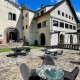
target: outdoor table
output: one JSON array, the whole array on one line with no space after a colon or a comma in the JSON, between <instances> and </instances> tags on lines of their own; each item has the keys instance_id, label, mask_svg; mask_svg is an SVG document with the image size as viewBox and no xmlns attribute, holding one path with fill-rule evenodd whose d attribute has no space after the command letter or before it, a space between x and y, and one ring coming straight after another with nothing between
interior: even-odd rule
<instances>
[{"instance_id":1,"label":"outdoor table","mask_svg":"<svg viewBox=\"0 0 80 80\"><path fill-rule=\"evenodd\" d=\"M57 55L58 53L61 53L63 50L60 50L60 49L49 49L47 50L48 53ZM56 53L56 54L55 53Z\"/></svg>"},{"instance_id":2,"label":"outdoor table","mask_svg":"<svg viewBox=\"0 0 80 80\"><path fill-rule=\"evenodd\" d=\"M61 51L58 49L48 49L47 51L51 53Z\"/></svg>"},{"instance_id":3,"label":"outdoor table","mask_svg":"<svg viewBox=\"0 0 80 80\"><path fill-rule=\"evenodd\" d=\"M17 47L15 48L11 48L11 50L14 51L15 56L16 55L19 53L23 52L27 53L25 52L30 52L30 49L32 48L26 47Z\"/></svg>"},{"instance_id":4,"label":"outdoor table","mask_svg":"<svg viewBox=\"0 0 80 80\"><path fill-rule=\"evenodd\" d=\"M36 70L36 74L37 72L38 76L42 77L43 79L52 80L64 80L64 71L58 67L56 66L48 65L44 65L40 67L39 66Z\"/></svg>"}]
</instances>

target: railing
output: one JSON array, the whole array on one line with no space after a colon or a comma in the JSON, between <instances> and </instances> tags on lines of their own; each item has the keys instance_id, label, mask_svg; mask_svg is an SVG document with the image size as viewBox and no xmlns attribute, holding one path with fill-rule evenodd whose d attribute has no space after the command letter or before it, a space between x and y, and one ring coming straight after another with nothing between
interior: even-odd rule
<instances>
[{"instance_id":1,"label":"railing","mask_svg":"<svg viewBox=\"0 0 80 80\"><path fill-rule=\"evenodd\" d=\"M80 45L78 44L58 44L58 48L68 49L79 50L80 50Z\"/></svg>"},{"instance_id":2,"label":"railing","mask_svg":"<svg viewBox=\"0 0 80 80\"><path fill-rule=\"evenodd\" d=\"M78 44L57 44L59 45L47 46L43 46L48 49L53 48L58 48L67 49L76 50L80 50L80 45Z\"/></svg>"}]
</instances>

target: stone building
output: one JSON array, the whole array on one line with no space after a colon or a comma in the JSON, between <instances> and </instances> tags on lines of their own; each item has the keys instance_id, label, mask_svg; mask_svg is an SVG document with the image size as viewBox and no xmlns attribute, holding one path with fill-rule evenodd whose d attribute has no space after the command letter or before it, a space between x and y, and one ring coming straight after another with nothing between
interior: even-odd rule
<instances>
[{"instance_id":1,"label":"stone building","mask_svg":"<svg viewBox=\"0 0 80 80\"><path fill-rule=\"evenodd\" d=\"M23 5L22 4L21 8L17 5L13 3L8 0L1 0L0 5L0 9L2 16L0 16L1 21L0 22L0 27L1 25L0 30L1 30L0 33L0 43L7 43L11 40L18 41L21 39L22 39L27 43L30 45L57 45L58 43L71 44L76 44L77 42L77 36L78 35L72 34L77 32L77 27L78 19L76 15L75 11L70 1L71 0L63 0L58 3L54 5L48 5L46 6L42 4L40 9L36 11L31 10L27 8Z\"/></svg>"}]
</instances>

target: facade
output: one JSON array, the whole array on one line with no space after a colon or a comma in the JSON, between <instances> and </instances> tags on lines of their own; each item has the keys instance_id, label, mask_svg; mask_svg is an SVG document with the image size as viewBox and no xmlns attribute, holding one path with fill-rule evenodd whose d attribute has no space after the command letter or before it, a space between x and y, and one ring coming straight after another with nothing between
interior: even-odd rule
<instances>
[{"instance_id":1,"label":"facade","mask_svg":"<svg viewBox=\"0 0 80 80\"><path fill-rule=\"evenodd\" d=\"M78 44L80 44L80 20L78 24L77 31L78 35L77 36Z\"/></svg>"},{"instance_id":2,"label":"facade","mask_svg":"<svg viewBox=\"0 0 80 80\"><path fill-rule=\"evenodd\" d=\"M28 9L23 9L23 18L24 16L23 22L24 28L23 32L24 32L23 34L25 41L29 43L29 45L33 45L37 43L39 45L56 45L60 43L67 44L76 44L77 42L77 35L72 33L76 33L77 31L77 22L78 20L74 10L72 6L70 1L68 0L62 0L62 1L58 3L55 5L50 5L46 6L42 5L41 8L42 9L40 9L35 12L32 11ZM26 27L27 24L27 29Z\"/></svg>"},{"instance_id":3,"label":"facade","mask_svg":"<svg viewBox=\"0 0 80 80\"><path fill-rule=\"evenodd\" d=\"M0 5L1 13L5 15L0 17L2 18L0 19L2 19L0 23L0 29L3 31L0 31L0 43L7 43L11 40L17 41L21 39L22 39L27 43L30 45L56 45L60 43L65 44L76 44L77 42L77 36L78 35L72 34L77 32L77 25L78 19L72 6L71 2L68 0L63 0L60 2L54 5L49 5L47 6L41 5L41 9L37 10L38 11L33 11L29 9L24 6L21 6L21 8L15 6L7 0L2 0L0 3L4 5ZM5 9L5 13L4 11ZM12 18L11 16L12 14ZM5 5L7 6L4 6Z\"/></svg>"},{"instance_id":4,"label":"facade","mask_svg":"<svg viewBox=\"0 0 80 80\"><path fill-rule=\"evenodd\" d=\"M0 0L0 31L1 29L0 34L0 44L4 44L9 42L10 40L19 41L17 40L22 39L22 15L21 11L17 5L12 2L11 2L8 0Z\"/></svg>"}]
</instances>

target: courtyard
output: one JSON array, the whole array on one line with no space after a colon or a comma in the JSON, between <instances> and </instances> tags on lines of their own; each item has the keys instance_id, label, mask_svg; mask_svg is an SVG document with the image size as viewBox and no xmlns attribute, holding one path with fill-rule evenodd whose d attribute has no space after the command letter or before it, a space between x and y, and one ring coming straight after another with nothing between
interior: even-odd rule
<instances>
[{"instance_id":1,"label":"courtyard","mask_svg":"<svg viewBox=\"0 0 80 80\"><path fill-rule=\"evenodd\" d=\"M45 52L41 50L44 48L38 48L36 49L31 49L31 56L30 54L26 56L19 56L16 58L6 57L7 54L12 53L14 53L12 51L8 52L4 52L0 53L0 80L23 80L23 78L20 72L20 66L23 62L24 63L30 68L28 69L35 69L40 65L42 64L43 60L40 58L44 56ZM58 56L57 59L53 59L54 62L56 66L58 66L64 70L71 72L77 65L79 67L79 71L80 69L80 64L76 64L70 63L70 60L80 60L80 53L79 55L80 51L73 50L63 49L63 54ZM80 71L78 75L76 79L76 80L80 80Z\"/></svg>"}]
</instances>

